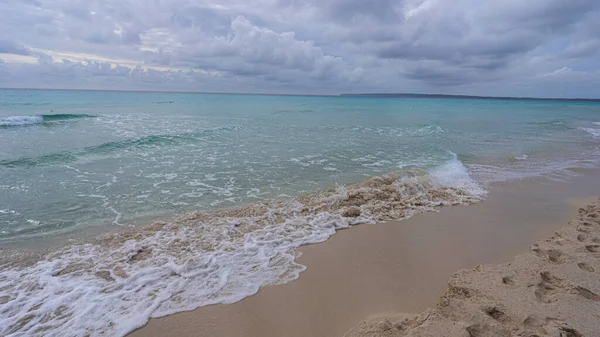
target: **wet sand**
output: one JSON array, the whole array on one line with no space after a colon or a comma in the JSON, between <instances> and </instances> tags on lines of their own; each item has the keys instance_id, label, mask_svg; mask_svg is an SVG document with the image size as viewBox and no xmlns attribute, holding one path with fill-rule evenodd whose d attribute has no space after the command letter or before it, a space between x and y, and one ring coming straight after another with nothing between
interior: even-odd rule
<instances>
[{"instance_id":1,"label":"wet sand","mask_svg":"<svg viewBox=\"0 0 600 337\"><path fill-rule=\"evenodd\" d=\"M517 254L526 252L535 241L548 237L577 214L577 209L600 193L600 170L582 170L580 176L565 182L534 180L510 183L492 187L486 201L477 205L448 207L437 213L425 213L403 221L358 226L339 232L326 242L300 248L303 255L297 260L309 268L297 280L284 285L265 287L255 295L233 304L203 307L196 310L152 320L144 327L132 333L131 336L278 336L342 336L347 333L359 336L365 332L353 328L363 320L377 322L375 317L390 316L398 318L398 314L419 314L428 307L436 304L446 291L449 277L457 270L483 264L509 261Z\"/></svg>"}]
</instances>

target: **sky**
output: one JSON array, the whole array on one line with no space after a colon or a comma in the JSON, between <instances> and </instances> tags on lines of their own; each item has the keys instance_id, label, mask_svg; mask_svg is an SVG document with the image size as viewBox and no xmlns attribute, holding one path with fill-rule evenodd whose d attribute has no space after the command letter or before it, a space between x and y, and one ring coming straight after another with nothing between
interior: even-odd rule
<instances>
[{"instance_id":1,"label":"sky","mask_svg":"<svg viewBox=\"0 0 600 337\"><path fill-rule=\"evenodd\" d=\"M508 96L600 98L600 0L205 0L0 0L0 87L223 92L321 94L378 92L430 93Z\"/></svg>"}]
</instances>

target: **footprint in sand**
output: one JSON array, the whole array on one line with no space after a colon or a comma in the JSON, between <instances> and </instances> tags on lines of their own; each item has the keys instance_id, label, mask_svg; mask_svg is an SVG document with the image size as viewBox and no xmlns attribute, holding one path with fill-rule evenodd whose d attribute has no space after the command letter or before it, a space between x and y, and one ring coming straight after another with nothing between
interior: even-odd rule
<instances>
[{"instance_id":1,"label":"footprint in sand","mask_svg":"<svg viewBox=\"0 0 600 337\"><path fill-rule=\"evenodd\" d=\"M566 292L566 288L562 285L562 281L546 271L541 273L542 281L537 285L537 289L535 291L535 295L537 300L542 303L551 303L556 301L555 294L561 292Z\"/></svg>"},{"instance_id":2,"label":"footprint in sand","mask_svg":"<svg viewBox=\"0 0 600 337\"><path fill-rule=\"evenodd\" d=\"M543 332L542 336L572 337L584 337L577 329L571 327L563 320L552 317L546 317L545 322L543 328L544 334ZM558 332L558 334L555 333Z\"/></svg>"},{"instance_id":3,"label":"footprint in sand","mask_svg":"<svg viewBox=\"0 0 600 337\"><path fill-rule=\"evenodd\" d=\"M576 287L576 289L579 295L585 298L592 300L596 302L600 302L600 295L597 294L589 290L582 287Z\"/></svg>"},{"instance_id":4,"label":"footprint in sand","mask_svg":"<svg viewBox=\"0 0 600 337\"><path fill-rule=\"evenodd\" d=\"M548 259L552 262L558 264L564 263L564 260L562 252L558 250L553 249L548 251Z\"/></svg>"},{"instance_id":5,"label":"footprint in sand","mask_svg":"<svg viewBox=\"0 0 600 337\"><path fill-rule=\"evenodd\" d=\"M550 336L565 337L584 337L581 333L575 329L570 327L562 320L552 317L543 318L535 315L530 315L522 322L526 332L525 336L532 337Z\"/></svg>"},{"instance_id":6,"label":"footprint in sand","mask_svg":"<svg viewBox=\"0 0 600 337\"><path fill-rule=\"evenodd\" d=\"M580 262L579 264L578 262L578 267L582 269L583 270L590 272L594 272L596 270L593 267L588 264L584 262Z\"/></svg>"},{"instance_id":7,"label":"footprint in sand","mask_svg":"<svg viewBox=\"0 0 600 337\"><path fill-rule=\"evenodd\" d=\"M542 250L536 243L531 249L532 252L538 256L547 258L550 262L557 264L561 264L565 262L563 255L563 254L560 250L556 249Z\"/></svg>"},{"instance_id":8,"label":"footprint in sand","mask_svg":"<svg viewBox=\"0 0 600 337\"><path fill-rule=\"evenodd\" d=\"M600 245L594 244L590 245L587 245L585 246L588 251L594 253L600 252Z\"/></svg>"},{"instance_id":9,"label":"footprint in sand","mask_svg":"<svg viewBox=\"0 0 600 337\"><path fill-rule=\"evenodd\" d=\"M508 286L515 286L516 284L513 278L514 277L506 276L502 278L502 283Z\"/></svg>"},{"instance_id":10,"label":"footprint in sand","mask_svg":"<svg viewBox=\"0 0 600 337\"><path fill-rule=\"evenodd\" d=\"M588 234L591 232L589 229L580 225L581 226L577 226L577 228L576 228L578 232Z\"/></svg>"},{"instance_id":11,"label":"footprint in sand","mask_svg":"<svg viewBox=\"0 0 600 337\"><path fill-rule=\"evenodd\" d=\"M468 326L466 329L469 337L477 337L498 336L509 336L509 331L503 328L480 323L479 323Z\"/></svg>"},{"instance_id":12,"label":"footprint in sand","mask_svg":"<svg viewBox=\"0 0 600 337\"><path fill-rule=\"evenodd\" d=\"M503 310L496 306L493 307L489 307L483 310L490 317L497 321L502 322L506 322L510 320Z\"/></svg>"},{"instance_id":13,"label":"footprint in sand","mask_svg":"<svg viewBox=\"0 0 600 337\"><path fill-rule=\"evenodd\" d=\"M578 330L568 327L564 327L560 328L560 337L583 337L583 335L577 331Z\"/></svg>"},{"instance_id":14,"label":"footprint in sand","mask_svg":"<svg viewBox=\"0 0 600 337\"><path fill-rule=\"evenodd\" d=\"M542 303L552 303L556 301L555 295L558 293L573 293L574 289L578 295L590 300L597 302L600 302L600 295L597 294L585 288L577 286L576 287L566 284L560 279L547 272L543 272L539 275L542 277L542 281L538 285L535 291L535 295L538 301ZM590 267L583 263L579 263L580 268L584 269L585 266Z\"/></svg>"}]
</instances>

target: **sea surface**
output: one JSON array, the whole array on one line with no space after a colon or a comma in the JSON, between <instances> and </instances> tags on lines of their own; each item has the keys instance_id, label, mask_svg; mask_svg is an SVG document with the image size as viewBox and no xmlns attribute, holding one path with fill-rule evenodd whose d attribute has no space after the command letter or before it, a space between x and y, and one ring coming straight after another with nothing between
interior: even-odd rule
<instances>
[{"instance_id":1,"label":"sea surface","mask_svg":"<svg viewBox=\"0 0 600 337\"><path fill-rule=\"evenodd\" d=\"M123 335L144 324L148 319L216 303L231 303L256 293L261 286L293 281L305 267L295 263L297 246L326 240L338 229L390 219L400 219L443 206L483 201L490 184L535 177L568 180L574 168L597 167L600 162L600 103L588 102L431 98L394 98L287 96L44 90L0 90L0 251L6 251L0 274L0 335L81 336ZM14 248L38 252L35 258L24 259ZM53 248L39 253L38 247Z\"/></svg>"}]
</instances>

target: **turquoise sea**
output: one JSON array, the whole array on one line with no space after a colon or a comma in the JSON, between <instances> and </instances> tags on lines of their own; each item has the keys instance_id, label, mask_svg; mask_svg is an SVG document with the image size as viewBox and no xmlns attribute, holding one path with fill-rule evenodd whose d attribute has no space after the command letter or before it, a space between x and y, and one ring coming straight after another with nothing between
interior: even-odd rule
<instances>
[{"instance_id":1,"label":"turquoise sea","mask_svg":"<svg viewBox=\"0 0 600 337\"><path fill-rule=\"evenodd\" d=\"M532 101L323 97L71 91L2 90L0 94L0 242L52 235L91 226L125 226L135 224L138 219L193 210L233 206L264 199L295 195L338 184L359 182L370 176L413 167L431 168L442 165L453 158L453 152L479 183L557 172L562 168L589 164L597 161L600 120L600 104Z\"/></svg>"},{"instance_id":2,"label":"turquoise sea","mask_svg":"<svg viewBox=\"0 0 600 337\"><path fill-rule=\"evenodd\" d=\"M339 228L391 218L402 218L446 204L470 203L483 200L490 184L527 178L569 179L569 168L596 167L600 161L600 103L588 102L429 98L378 98L327 96L287 96L47 90L0 90L0 245L30 247L49 241L63 243L61 237L86 237L86 233L124 233L55 249L26 266L8 259L0 276L0 334L61 336L68 331L76 331L73 335L124 335L152 318L209 304L235 302L256 292L262 285L288 282L297 277L304 267L295 263L295 248L303 244L324 241ZM167 222L151 228L145 226L157 219Z\"/></svg>"}]
</instances>

